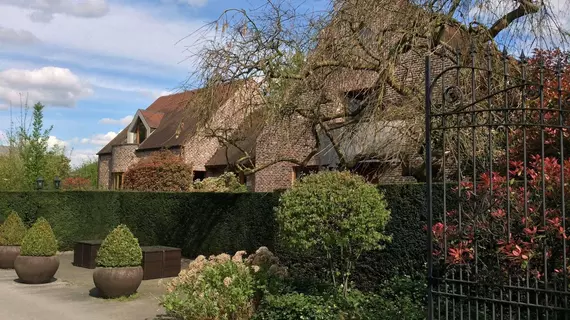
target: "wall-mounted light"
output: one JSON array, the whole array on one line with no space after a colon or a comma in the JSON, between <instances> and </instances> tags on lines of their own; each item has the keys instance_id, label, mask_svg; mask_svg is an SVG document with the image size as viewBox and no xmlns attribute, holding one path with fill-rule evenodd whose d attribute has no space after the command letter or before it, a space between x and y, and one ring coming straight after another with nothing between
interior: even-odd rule
<instances>
[{"instance_id":1,"label":"wall-mounted light","mask_svg":"<svg viewBox=\"0 0 570 320\"><path fill-rule=\"evenodd\" d=\"M44 186L44 180L41 176L36 179L36 189L38 190L42 190Z\"/></svg>"}]
</instances>

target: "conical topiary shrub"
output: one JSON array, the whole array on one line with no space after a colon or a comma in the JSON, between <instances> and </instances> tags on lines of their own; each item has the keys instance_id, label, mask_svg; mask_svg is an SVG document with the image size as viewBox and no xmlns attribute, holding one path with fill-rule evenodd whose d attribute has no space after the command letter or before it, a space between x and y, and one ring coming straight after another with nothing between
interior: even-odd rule
<instances>
[{"instance_id":1,"label":"conical topiary shrub","mask_svg":"<svg viewBox=\"0 0 570 320\"><path fill-rule=\"evenodd\" d=\"M95 271L93 275L94 284L99 291L99 295L105 298L115 298L134 294L140 285L143 277L142 260L142 251L137 240L126 225L119 225L112 231L106 237L98 251L96 261L98 267Z\"/></svg>"},{"instance_id":2,"label":"conical topiary shrub","mask_svg":"<svg viewBox=\"0 0 570 320\"><path fill-rule=\"evenodd\" d=\"M23 239L26 232L26 228L23 222L19 216L16 212L12 211L8 217L0 227L0 245L5 246L19 246Z\"/></svg>"},{"instance_id":3,"label":"conical topiary shrub","mask_svg":"<svg viewBox=\"0 0 570 320\"><path fill-rule=\"evenodd\" d=\"M21 248L21 254L16 259L14 263L15 270L21 281L25 283L34 284L46 283L52 280L59 267L59 260L56 255L57 251L57 241L49 223L44 217L38 219L26 233L22 241Z\"/></svg>"},{"instance_id":4,"label":"conical topiary shrub","mask_svg":"<svg viewBox=\"0 0 570 320\"><path fill-rule=\"evenodd\" d=\"M12 211L6 220L0 226L0 269L12 269L14 266L14 261L20 253L20 245L26 232L26 227L17 213Z\"/></svg>"},{"instance_id":5,"label":"conical topiary shrub","mask_svg":"<svg viewBox=\"0 0 570 320\"><path fill-rule=\"evenodd\" d=\"M26 233L21 245L21 255L26 256L39 256L46 257L55 255L57 252L57 241L49 222L41 216Z\"/></svg>"},{"instance_id":6,"label":"conical topiary shrub","mask_svg":"<svg viewBox=\"0 0 570 320\"><path fill-rule=\"evenodd\" d=\"M107 235L100 248L98 251L96 260L97 266L109 268L130 267L140 266L142 262L142 252L138 240L125 225L119 225Z\"/></svg>"}]
</instances>

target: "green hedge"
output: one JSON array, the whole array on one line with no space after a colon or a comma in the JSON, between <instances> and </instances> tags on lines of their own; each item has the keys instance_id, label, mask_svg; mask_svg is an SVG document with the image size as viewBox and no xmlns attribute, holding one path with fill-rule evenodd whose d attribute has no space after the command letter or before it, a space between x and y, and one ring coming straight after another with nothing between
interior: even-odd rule
<instances>
[{"instance_id":1,"label":"green hedge","mask_svg":"<svg viewBox=\"0 0 570 320\"><path fill-rule=\"evenodd\" d=\"M60 250L71 250L76 240L103 239L116 226L121 223L126 224L138 239L141 245L162 245L182 248L184 256L194 257L199 254L212 254L226 251L231 252L244 249L251 251L263 245L271 245L276 230L273 215L273 208L277 203L277 196L273 194L257 193L228 194L218 193L159 193L125 192L91 192L70 191L66 192L0 192L0 213L5 214L10 208L18 211L27 225L31 225L38 217L43 216L50 222L60 245Z\"/></svg>"},{"instance_id":2,"label":"green hedge","mask_svg":"<svg viewBox=\"0 0 570 320\"><path fill-rule=\"evenodd\" d=\"M293 253L283 249L276 241L276 226L273 209L278 203L278 193L154 193L132 192L69 192L0 192L0 216L12 209L17 211L28 226L39 216L45 217L51 224L62 250L72 249L74 241L89 239L102 239L118 224L123 223L127 225L142 245L164 245L182 248L184 256L190 257L243 250L251 252L263 245L275 251L286 264L290 265L293 273L301 276L306 275L307 280L323 274L321 258L317 253ZM426 235L423 228L426 224L425 209L425 184L406 184L379 186L384 193L392 214L391 220L387 227L387 232L393 235L393 242L382 251L369 253L362 256L360 266L352 278L362 290L377 289L382 279L387 279L397 274L420 275L425 274L426 250ZM442 212L443 187L435 184L433 194L435 212ZM448 192L447 201L448 210L456 203Z\"/></svg>"}]
</instances>

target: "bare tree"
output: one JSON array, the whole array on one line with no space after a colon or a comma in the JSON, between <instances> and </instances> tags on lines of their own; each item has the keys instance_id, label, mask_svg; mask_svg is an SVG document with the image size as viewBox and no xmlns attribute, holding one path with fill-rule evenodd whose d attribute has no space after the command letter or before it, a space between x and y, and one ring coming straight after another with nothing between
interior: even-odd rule
<instances>
[{"instance_id":1,"label":"bare tree","mask_svg":"<svg viewBox=\"0 0 570 320\"><path fill-rule=\"evenodd\" d=\"M198 65L193 77L212 89L219 83L241 79L255 79L261 93L248 110L264 120L251 122L264 128L261 139L276 139L283 143L296 144L303 138L302 152L293 157L287 153L254 163L251 155L236 142L234 129L214 127L203 121L204 130L225 144L232 145L243 152L242 163L251 162L240 169L252 172L283 161L305 166L317 156L332 155L340 167L350 167L363 158L410 162L419 157L423 142L424 104L423 62L426 55L437 55L451 61L474 52L482 55L486 49L498 54L503 47L511 51L530 46L555 46L564 43L566 33L562 26L558 1L512 0L508 1L494 0L332 0L325 11L306 10L288 0L267 0L264 5L249 11L241 9L227 9L218 18L197 31L208 37L205 46L193 53Z\"/></svg>"}]
</instances>

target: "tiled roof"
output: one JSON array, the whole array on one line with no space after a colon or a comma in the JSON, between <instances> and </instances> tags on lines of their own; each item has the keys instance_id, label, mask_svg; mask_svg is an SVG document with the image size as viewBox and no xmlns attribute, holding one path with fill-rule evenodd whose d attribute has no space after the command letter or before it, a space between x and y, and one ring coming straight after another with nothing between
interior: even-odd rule
<instances>
[{"instance_id":1,"label":"tiled roof","mask_svg":"<svg viewBox=\"0 0 570 320\"><path fill-rule=\"evenodd\" d=\"M198 110L195 106L207 104L211 104L214 110L224 104L245 82L245 80L230 82L210 88L202 88L160 97L155 101L145 110L141 112L150 126L156 125L154 132L142 143L139 146L138 150L150 149L169 148L183 145L185 140L195 134L200 116ZM120 132L115 139L114 139L98 152L98 154L106 154L111 153L113 145L118 145L126 143L127 139L127 127Z\"/></svg>"},{"instance_id":2,"label":"tiled roof","mask_svg":"<svg viewBox=\"0 0 570 320\"><path fill-rule=\"evenodd\" d=\"M165 113L161 112L155 112L147 110L140 110L141 115L143 116L146 122L150 127L152 129L157 129Z\"/></svg>"}]
</instances>

